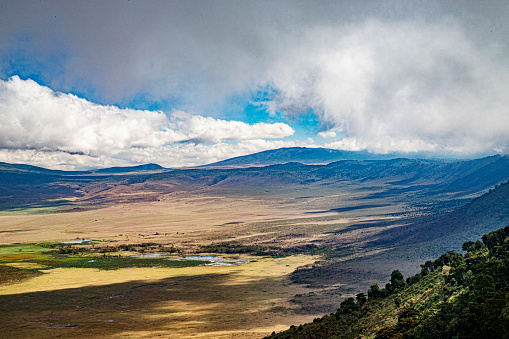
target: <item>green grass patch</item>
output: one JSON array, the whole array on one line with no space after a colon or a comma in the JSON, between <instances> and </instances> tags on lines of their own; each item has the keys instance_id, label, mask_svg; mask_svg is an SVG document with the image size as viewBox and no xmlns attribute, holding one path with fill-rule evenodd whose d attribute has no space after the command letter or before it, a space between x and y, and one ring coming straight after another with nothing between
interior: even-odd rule
<instances>
[{"instance_id":1,"label":"green grass patch","mask_svg":"<svg viewBox=\"0 0 509 339\"><path fill-rule=\"evenodd\" d=\"M0 264L4 264L5 275L9 277L24 274L28 277L33 274L19 269L15 269L5 265L5 264L25 262L44 266L35 270L58 268L91 268L109 270L134 267L169 267L173 268L198 266L208 264L208 260L187 260L183 258L174 257L144 258L129 256L99 254L95 253L75 254L77 253L63 254L58 254L59 249L48 247L52 244L19 244L0 246ZM8 281L12 281L17 280L17 278L9 278ZM72 246L62 247L65 248L72 248Z\"/></svg>"},{"instance_id":2,"label":"green grass patch","mask_svg":"<svg viewBox=\"0 0 509 339\"><path fill-rule=\"evenodd\" d=\"M24 208L13 208L0 211L0 216L26 215L33 214L46 214L53 213L58 209L55 207L28 207Z\"/></svg>"},{"instance_id":3,"label":"green grass patch","mask_svg":"<svg viewBox=\"0 0 509 339\"><path fill-rule=\"evenodd\" d=\"M183 259L179 260L170 260L167 258L143 258L120 256L85 256L81 257L77 256L64 256L56 255L44 260L45 259L29 260L32 262L52 268L92 268L106 270L113 270L122 268L141 267L169 267L173 268L186 267L191 267L203 265L209 263L209 261L193 260L187 260Z\"/></svg>"},{"instance_id":4,"label":"green grass patch","mask_svg":"<svg viewBox=\"0 0 509 339\"><path fill-rule=\"evenodd\" d=\"M37 253L47 252L49 248L45 248L40 245L36 244L14 244L10 245L4 245L0 246L0 261L2 256L18 254Z\"/></svg>"},{"instance_id":5,"label":"green grass patch","mask_svg":"<svg viewBox=\"0 0 509 339\"><path fill-rule=\"evenodd\" d=\"M234 254L248 254L258 256L276 258L280 258L297 254L317 255L329 253L330 250L315 244L306 244L294 247L287 248L272 246L248 245L225 243L221 243L219 244L215 244L203 246L199 249L198 253Z\"/></svg>"},{"instance_id":6,"label":"green grass patch","mask_svg":"<svg viewBox=\"0 0 509 339\"><path fill-rule=\"evenodd\" d=\"M0 216L24 215L41 214L49 214L67 212L71 212L79 210L83 210L84 208L80 206L72 204L65 200L61 200L63 201L47 203L40 204L22 205L18 205L18 207L6 208L0 210ZM94 206L92 208L88 207L85 209L95 209L99 206Z\"/></svg>"}]
</instances>

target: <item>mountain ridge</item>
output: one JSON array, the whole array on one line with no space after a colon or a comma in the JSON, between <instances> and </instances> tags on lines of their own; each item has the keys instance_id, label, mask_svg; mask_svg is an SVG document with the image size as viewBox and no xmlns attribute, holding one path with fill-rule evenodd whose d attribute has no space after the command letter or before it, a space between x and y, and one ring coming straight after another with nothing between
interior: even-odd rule
<instances>
[{"instance_id":1,"label":"mountain ridge","mask_svg":"<svg viewBox=\"0 0 509 339\"><path fill-rule=\"evenodd\" d=\"M364 151L346 151L319 147L315 148L303 147L287 147L277 149L269 150L232 158L198 167L240 167L263 166L282 164L290 162L297 162L305 164L327 164L335 161L344 160L384 160L398 157L398 155L392 154L377 154Z\"/></svg>"},{"instance_id":2,"label":"mountain ridge","mask_svg":"<svg viewBox=\"0 0 509 339\"><path fill-rule=\"evenodd\" d=\"M140 192L150 187L150 199L157 199L158 195L175 191L220 190L227 193L233 190L258 190L278 188L293 189L300 187L327 187L340 189L346 185L362 186L369 184L378 188L363 199L376 199L407 194L417 197L449 197L453 199L461 199L470 195L472 198L495 185L509 180L509 156L493 156L474 160L443 161L439 160L398 158L386 160L340 160L324 165L315 165L303 164L295 161L258 167L224 168L207 168L167 169L155 164L84 171L68 171L50 170L34 166L0 163L0 209L8 205L12 207L49 201L54 205L58 199L82 197L98 191L99 186L101 192L113 192L114 187L123 187L122 191L130 190ZM88 201L98 203L106 196L102 194ZM115 193L107 198L114 202Z\"/></svg>"},{"instance_id":3,"label":"mountain ridge","mask_svg":"<svg viewBox=\"0 0 509 339\"><path fill-rule=\"evenodd\" d=\"M30 173L50 174L57 175L76 175L99 174L111 174L135 172L141 172L163 170L168 169L157 164L150 163L146 164L131 166L122 166L101 168L86 170L78 170L80 171L73 170L69 171L63 170L55 170L33 165L23 164L17 164L2 162L0 162L0 171L9 171L14 172L14 171Z\"/></svg>"},{"instance_id":4,"label":"mountain ridge","mask_svg":"<svg viewBox=\"0 0 509 339\"><path fill-rule=\"evenodd\" d=\"M407 225L383 232L378 236L381 237L372 243L376 245L409 245L433 241L441 238L441 252L446 248L457 250L461 247L461 240L458 238L479 238L483 234L503 226L509 224L509 181L498 185L484 194L471 200L466 204L444 215L440 215L433 220Z\"/></svg>"}]
</instances>

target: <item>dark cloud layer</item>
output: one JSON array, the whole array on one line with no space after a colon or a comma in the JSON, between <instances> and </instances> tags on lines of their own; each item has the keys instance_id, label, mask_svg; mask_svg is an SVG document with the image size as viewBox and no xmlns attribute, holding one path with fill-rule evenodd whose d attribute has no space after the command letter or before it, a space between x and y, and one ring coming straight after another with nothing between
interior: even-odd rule
<instances>
[{"instance_id":1,"label":"dark cloud layer","mask_svg":"<svg viewBox=\"0 0 509 339\"><path fill-rule=\"evenodd\" d=\"M329 2L269 1L138 1L93 1L73 2L51 1L38 2L26 1L4 1L1 18L0 42L2 46L2 73L5 79L20 63L27 74L35 73L56 90L67 92L76 89L84 93L83 84L89 87L88 94L103 102L123 102L140 92L145 92L156 100L171 98L182 100L192 106L197 100L208 104L228 98L232 93L253 90L267 82L275 62L292 62L295 53L314 53L303 41L313 30L333 30L340 39L343 33L372 19L380 20L381 25L400 21L432 23L443 18L453 18L465 29L467 34L481 43L504 43L508 26L503 16L504 2L479 4L475 1L452 2L362 1ZM324 46L334 42L323 38ZM40 70L42 64L50 69Z\"/></svg>"}]
</instances>

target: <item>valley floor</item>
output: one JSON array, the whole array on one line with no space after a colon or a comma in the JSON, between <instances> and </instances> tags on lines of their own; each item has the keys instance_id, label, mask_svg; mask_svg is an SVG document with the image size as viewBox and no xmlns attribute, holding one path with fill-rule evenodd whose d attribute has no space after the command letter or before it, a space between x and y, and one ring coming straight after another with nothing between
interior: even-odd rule
<instances>
[{"instance_id":1,"label":"valley floor","mask_svg":"<svg viewBox=\"0 0 509 339\"><path fill-rule=\"evenodd\" d=\"M156 252L162 248L171 248L182 254L203 253L251 261L237 266L221 267L204 266L179 268L157 267L143 267L108 270L93 268L59 268L43 267L36 276L0 283L0 336L9 338L98 337L160 337L258 338L313 319L336 310L343 299L365 290L373 283L384 284L393 269L399 269L407 274L416 272L423 261L422 250L370 246L367 241L401 223L413 213L403 202L384 199L366 201L361 199L367 192L327 192L319 191L243 195L199 194L174 194L162 196L156 201L114 205L95 209L76 208L56 213L10 212L0 216L1 225L0 244L6 245L94 239L94 245L74 245L109 256ZM41 267L31 259L32 252L20 248L16 253L9 253L9 245L0 249L0 265L35 271ZM129 246L131 252L119 251L120 246Z\"/></svg>"}]
</instances>

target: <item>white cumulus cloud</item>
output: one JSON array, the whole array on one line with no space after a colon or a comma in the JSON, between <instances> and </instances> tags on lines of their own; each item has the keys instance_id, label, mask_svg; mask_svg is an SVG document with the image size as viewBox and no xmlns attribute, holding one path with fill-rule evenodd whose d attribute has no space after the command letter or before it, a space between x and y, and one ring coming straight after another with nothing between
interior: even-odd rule
<instances>
[{"instance_id":1,"label":"white cumulus cloud","mask_svg":"<svg viewBox=\"0 0 509 339\"><path fill-rule=\"evenodd\" d=\"M194 115L179 110L168 115L159 111L136 110L96 104L73 95L56 92L31 80L22 80L16 76L5 81L0 81L0 146L3 151L3 159L11 159L16 157L25 158L31 154L40 158L60 157L65 163L69 157L64 153L95 157L114 156L127 162L145 149L159 150L174 144L186 142L194 145L202 143L220 143L224 141L245 141L272 138L282 138L293 134L295 130L283 123L257 123L252 125L238 121L229 121ZM152 161L161 162L162 159L151 157Z\"/></svg>"},{"instance_id":2,"label":"white cumulus cloud","mask_svg":"<svg viewBox=\"0 0 509 339\"><path fill-rule=\"evenodd\" d=\"M179 140L182 141L207 142L212 142L216 143L227 140L248 140L264 138L280 138L292 135L294 131L291 127L283 123L257 123L250 125L240 121L229 121L196 115L192 115L188 113L180 111L176 111L171 115L169 126L175 130L186 131L186 140Z\"/></svg>"},{"instance_id":3,"label":"white cumulus cloud","mask_svg":"<svg viewBox=\"0 0 509 339\"><path fill-rule=\"evenodd\" d=\"M111 154L135 147L157 148L177 142L202 142L225 143L290 134L291 128L283 124L249 124L215 119L245 120L247 102L260 101L276 116L295 122L312 111L318 116L316 130L334 131L337 137L327 134L327 145L348 149L367 149L379 152L403 151L456 152L508 152L509 104L509 39L508 1L444 1L440 0L418 1L154 1L149 2L112 0L105 2L46 1L40 2L5 1L0 12L0 78L5 80L14 75L26 78L33 76L54 90L77 93L92 101L129 107L133 105L166 107L177 112L167 115L160 112L128 111L109 106L91 109L90 116L39 114L41 118L16 122L9 120L9 126L1 126L0 146L9 149L52 149L96 155ZM60 101L74 107L76 100L67 95L53 93ZM38 129L38 125L57 125L59 132ZM50 103L41 101L40 109L56 110ZM207 117L183 114L179 111L196 112ZM100 108L108 113L94 115Z\"/></svg>"},{"instance_id":4,"label":"white cumulus cloud","mask_svg":"<svg viewBox=\"0 0 509 339\"><path fill-rule=\"evenodd\" d=\"M336 132L332 131L322 131L324 132L319 132L318 135L323 138L335 138L337 136Z\"/></svg>"},{"instance_id":5,"label":"white cumulus cloud","mask_svg":"<svg viewBox=\"0 0 509 339\"><path fill-rule=\"evenodd\" d=\"M229 143L225 142L210 144L202 144L180 143L153 148L134 148L122 151L114 155L107 155L103 154L93 157L81 154L70 154L66 152L18 149L0 149L0 162L29 164L52 169L69 170L99 168L117 166L129 166L136 164L157 163L165 167L185 167L203 165L238 156L250 154L266 150L284 147L316 147L311 141L294 141L256 139L254 140L244 140L237 143Z\"/></svg>"}]
</instances>

